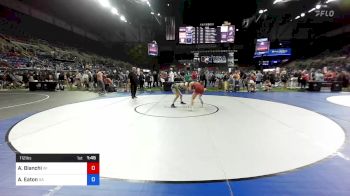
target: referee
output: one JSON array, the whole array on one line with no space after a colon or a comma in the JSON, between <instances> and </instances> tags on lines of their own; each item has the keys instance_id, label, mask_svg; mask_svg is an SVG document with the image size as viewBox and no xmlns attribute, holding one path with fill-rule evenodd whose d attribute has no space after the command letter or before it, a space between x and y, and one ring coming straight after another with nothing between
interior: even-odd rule
<instances>
[{"instance_id":1,"label":"referee","mask_svg":"<svg viewBox=\"0 0 350 196\"><path fill-rule=\"evenodd\" d=\"M137 86L137 79L138 81L136 73L136 67L132 67L132 69L128 76L130 88L131 94L132 99L137 98L136 96Z\"/></svg>"}]
</instances>

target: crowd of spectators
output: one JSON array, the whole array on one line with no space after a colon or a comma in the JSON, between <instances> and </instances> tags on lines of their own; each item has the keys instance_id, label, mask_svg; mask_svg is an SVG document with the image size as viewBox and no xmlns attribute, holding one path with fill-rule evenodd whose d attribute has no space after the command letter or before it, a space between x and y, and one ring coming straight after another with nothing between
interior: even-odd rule
<instances>
[{"instance_id":1,"label":"crowd of spectators","mask_svg":"<svg viewBox=\"0 0 350 196\"><path fill-rule=\"evenodd\" d=\"M104 70L106 81L111 81L107 78L117 77L118 73L131 67L130 63L127 63L96 55L81 51L73 48L69 48L58 44L52 44L42 40L26 39L0 34L0 88L6 88L27 87L29 81L62 81L64 80L66 85L71 87L74 86L81 88L89 86L91 90L91 83L86 83L86 76L88 73L90 82L92 81L98 70Z\"/></svg>"},{"instance_id":2,"label":"crowd of spectators","mask_svg":"<svg viewBox=\"0 0 350 196\"><path fill-rule=\"evenodd\" d=\"M258 90L267 91L271 91L273 88L306 89L309 81L325 82L323 81L335 81L340 82L345 89L349 87L350 74L349 69L343 69L338 67L332 68L325 67L321 69L290 70L283 68L279 68L272 70L243 70L237 69L230 72L226 71L210 71L206 69L199 70L183 70L153 71L137 69L137 82L139 90L144 90L145 88L162 87L169 82L176 82L181 81L185 82L198 81L202 83L207 88L212 88L224 91L243 91L254 92ZM60 86L65 86L71 89L75 88L85 90L97 90L98 86L97 75L100 71L103 75L103 80L106 91L115 91L119 89L123 91L127 91L128 79L129 70L120 68L108 69L102 67L97 69L83 69L79 71L66 71L44 70L39 71L21 70L11 71L9 74L6 70L0 77L3 85L9 85L14 88L16 84L27 87L29 81L58 81Z\"/></svg>"},{"instance_id":3,"label":"crowd of spectators","mask_svg":"<svg viewBox=\"0 0 350 196\"><path fill-rule=\"evenodd\" d=\"M118 89L128 90L128 76L131 65L127 63L106 58L95 55L82 52L78 52L78 50L50 44L41 40L25 40L3 35L0 34L0 87L5 88L28 87L28 83L32 81L58 81L60 90L64 87L90 90L107 91L114 91ZM201 81L206 88L214 88L224 91L236 91L245 90L250 92L254 92L258 90L269 91L276 87L285 88L307 88L308 81L336 81L341 82L344 88L349 88L350 68L350 64L342 61L342 64L330 64L327 66L314 59L311 63L306 66L302 64L296 65L299 61L281 68L270 70L236 69L230 71L210 71L206 68L193 70L184 69L161 71L154 71L137 69L138 88L143 91L145 88L162 87L167 83L171 83L179 81L189 82L194 81ZM331 56L327 58L338 58L345 59L341 56ZM99 77L104 85L99 90L100 86Z\"/></svg>"},{"instance_id":4,"label":"crowd of spectators","mask_svg":"<svg viewBox=\"0 0 350 196\"><path fill-rule=\"evenodd\" d=\"M269 91L276 87L282 88L299 89L306 89L309 81L324 82L337 82L341 83L343 88L348 88L350 81L350 66L346 67L334 67L330 68L324 67L321 69L313 69L315 68L300 70L293 70L284 68L280 68L269 70L250 70L236 69L230 72L226 71L210 71L207 69L188 71L181 71L174 72L172 69L167 72L164 71L159 74L159 80L161 87L166 82L170 81L171 82L181 81L185 82L198 81L202 83L206 89L210 87L225 91L236 91L245 90L249 92L254 92L258 90ZM150 74L146 74L146 79L153 76ZM151 82L156 80L150 79ZM148 86L152 86L152 82Z\"/></svg>"}]
</instances>

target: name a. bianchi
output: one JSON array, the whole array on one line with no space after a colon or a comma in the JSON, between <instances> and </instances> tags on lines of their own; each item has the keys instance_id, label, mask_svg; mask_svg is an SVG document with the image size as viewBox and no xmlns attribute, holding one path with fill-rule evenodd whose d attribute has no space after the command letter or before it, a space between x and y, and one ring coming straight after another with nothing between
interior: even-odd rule
<instances>
[{"instance_id":1,"label":"name a. bianchi","mask_svg":"<svg viewBox=\"0 0 350 196\"><path fill-rule=\"evenodd\" d=\"M17 170L28 170L26 171L33 170L43 170L43 167L41 166L18 166Z\"/></svg>"}]
</instances>

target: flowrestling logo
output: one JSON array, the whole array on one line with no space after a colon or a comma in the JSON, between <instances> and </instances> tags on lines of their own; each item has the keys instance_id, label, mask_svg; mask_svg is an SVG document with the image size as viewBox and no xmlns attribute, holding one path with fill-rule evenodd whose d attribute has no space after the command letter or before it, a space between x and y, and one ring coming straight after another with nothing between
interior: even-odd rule
<instances>
[{"instance_id":1,"label":"flowrestling logo","mask_svg":"<svg viewBox=\"0 0 350 196\"><path fill-rule=\"evenodd\" d=\"M335 11L333 10L317 10L315 11L316 15L314 16L319 17L333 17L335 13Z\"/></svg>"}]
</instances>

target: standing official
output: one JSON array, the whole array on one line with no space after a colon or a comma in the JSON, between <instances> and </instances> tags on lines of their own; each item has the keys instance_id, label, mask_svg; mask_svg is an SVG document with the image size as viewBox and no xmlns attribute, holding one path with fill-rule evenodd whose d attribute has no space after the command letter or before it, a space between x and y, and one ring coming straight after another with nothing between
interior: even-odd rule
<instances>
[{"instance_id":1,"label":"standing official","mask_svg":"<svg viewBox=\"0 0 350 196\"><path fill-rule=\"evenodd\" d=\"M137 72L136 67L133 67L131 71L128 76L128 78L129 82L128 80L130 87L131 95L132 99L137 98L136 96L137 86L137 82L138 84L137 80L138 80L136 72L136 70Z\"/></svg>"}]
</instances>

